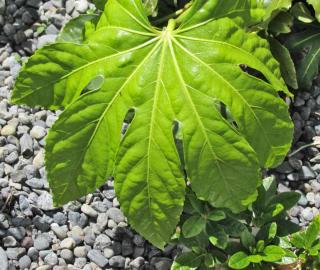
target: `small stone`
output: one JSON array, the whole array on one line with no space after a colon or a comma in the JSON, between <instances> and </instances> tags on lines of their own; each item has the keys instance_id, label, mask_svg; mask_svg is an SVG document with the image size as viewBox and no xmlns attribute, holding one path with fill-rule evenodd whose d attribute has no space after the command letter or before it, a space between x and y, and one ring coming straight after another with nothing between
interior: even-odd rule
<instances>
[{"instance_id":1,"label":"small stone","mask_svg":"<svg viewBox=\"0 0 320 270\"><path fill-rule=\"evenodd\" d=\"M133 246L131 240L127 239L124 239L122 242L122 255L124 256L128 256L132 254L133 252Z\"/></svg>"},{"instance_id":2,"label":"small stone","mask_svg":"<svg viewBox=\"0 0 320 270\"><path fill-rule=\"evenodd\" d=\"M33 161L33 165L34 165L36 169L39 169L44 166L44 151L42 150L38 152Z\"/></svg>"},{"instance_id":3,"label":"small stone","mask_svg":"<svg viewBox=\"0 0 320 270\"><path fill-rule=\"evenodd\" d=\"M297 173L291 173L287 175L287 179L290 181L299 181L299 174Z\"/></svg>"},{"instance_id":4,"label":"small stone","mask_svg":"<svg viewBox=\"0 0 320 270\"><path fill-rule=\"evenodd\" d=\"M0 269L4 269L4 270L9 268L8 262L8 258L6 252L2 249L4 248L0 247Z\"/></svg>"},{"instance_id":5,"label":"small stone","mask_svg":"<svg viewBox=\"0 0 320 270\"><path fill-rule=\"evenodd\" d=\"M8 258L12 260L17 260L23 256L26 252L26 249L24 248L19 247L15 247L13 248L7 248L6 253Z\"/></svg>"},{"instance_id":6,"label":"small stone","mask_svg":"<svg viewBox=\"0 0 320 270\"><path fill-rule=\"evenodd\" d=\"M72 263L74 259L73 254L74 253L70 250L68 249L65 249L61 250L60 256L68 263Z\"/></svg>"},{"instance_id":7,"label":"small stone","mask_svg":"<svg viewBox=\"0 0 320 270\"><path fill-rule=\"evenodd\" d=\"M33 245L33 241L32 237L28 236L26 237L22 240L21 246L27 249L27 250L31 248Z\"/></svg>"},{"instance_id":8,"label":"small stone","mask_svg":"<svg viewBox=\"0 0 320 270\"><path fill-rule=\"evenodd\" d=\"M51 229L60 240L65 239L67 237L68 227L65 225L60 227L57 223L53 223L52 225L51 223Z\"/></svg>"},{"instance_id":9,"label":"small stone","mask_svg":"<svg viewBox=\"0 0 320 270\"><path fill-rule=\"evenodd\" d=\"M108 214L106 213L99 213L97 219L97 225L100 231L101 232L106 229L108 222Z\"/></svg>"},{"instance_id":10,"label":"small stone","mask_svg":"<svg viewBox=\"0 0 320 270\"><path fill-rule=\"evenodd\" d=\"M115 256L111 258L110 257L109 264L111 267L124 268L125 264L125 258L121 256Z\"/></svg>"},{"instance_id":11,"label":"small stone","mask_svg":"<svg viewBox=\"0 0 320 270\"><path fill-rule=\"evenodd\" d=\"M5 159L5 161L6 163L11 165L18 161L19 156L17 151L14 151L10 153Z\"/></svg>"},{"instance_id":12,"label":"small stone","mask_svg":"<svg viewBox=\"0 0 320 270\"><path fill-rule=\"evenodd\" d=\"M294 168L296 170L300 170L302 167L302 161L296 158L290 158L289 157L288 162L292 168Z\"/></svg>"},{"instance_id":13,"label":"small stone","mask_svg":"<svg viewBox=\"0 0 320 270\"><path fill-rule=\"evenodd\" d=\"M31 264L31 260L29 256L25 255L19 259L19 266L21 270L29 269L29 268Z\"/></svg>"},{"instance_id":14,"label":"small stone","mask_svg":"<svg viewBox=\"0 0 320 270\"><path fill-rule=\"evenodd\" d=\"M85 0L79 0L75 2L75 8L78 12L83 13L88 9L88 2Z\"/></svg>"},{"instance_id":15,"label":"small stone","mask_svg":"<svg viewBox=\"0 0 320 270\"><path fill-rule=\"evenodd\" d=\"M27 179L27 175L26 175L25 171L21 170L18 170L14 171L11 175L11 180L16 183L20 183Z\"/></svg>"},{"instance_id":16,"label":"small stone","mask_svg":"<svg viewBox=\"0 0 320 270\"><path fill-rule=\"evenodd\" d=\"M283 162L280 166L276 168L276 171L280 173L287 174L293 172L294 169L290 166L289 162L285 161L286 162Z\"/></svg>"},{"instance_id":17,"label":"small stone","mask_svg":"<svg viewBox=\"0 0 320 270\"><path fill-rule=\"evenodd\" d=\"M82 204L81 210L83 213L93 218L96 218L98 215L97 211L94 210L90 205L84 204L83 206Z\"/></svg>"},{"instance_id":18,"label":"small stone","mask_svg":"<svg viewBox=\"0 0 320 270\"><path fill-rule=\"evenodd\" d=\"M63 240L60 244L60 248L63 249L73 249L76 245L75 241L73 241L75 240L71 238L67 238Z\"/></svg>"},{"instance_id":19,"label":"small stone","mask_svg":"<svg viewBox=\"0 0 320 270\"><path fill-rule=\"evenodd\" d=\"M104 257L100 251L96 250L90 250L88 253L88 257L90 260L91 261L98 265L99 267L103 268L108 264L108 260Z\"/></svg>"},{"instance_id":20,"label":"small stone","mask_svg":"<svg viewBox=\"0 0 320 270\"><path fill-rule=\"evenodd\" d=\"M44 183L43 183L42 179L34 178L31 179L26 181L26 184L30 187L36 189L42 189L44 187Z\"/></svg>"},{"instance_id":21,"label":"small stone","mask_svg":"<svg viewBox=\"0 0 320 270\"><path fill-rule=\"evenodd\" d=\"M114 252L112 248L105 248L103 252L104 252L104 256L108 259L114 256Z\"/></svg>"},{"instance_id":22,"label":"small stone","mask_svg":"<svg viewBox=\"0 0 320 270\"><path fill-rule=\"evenodd\" d=\"M30 247L28 250L28 253L27 253L30 258L34 261L38 259L39 255L39 251L34 247Z\"/></svg>"},{"instance_id":23,"label":"small stone","mask_svg":"<svg viewBox=\"0 0 320 270\"><path fill-rule=\"evenodd\" d=\"M4 136L15 135L16 131L16 127L12 125L5 125L1 130L1 135Z\"/></svg>"},{"instance_id":24,"label":"small stone","mask_svg":"<svg viewBox=\"0 0 320 270\"><path fill-rule=\"evenodd\" d=\"M139 257L130 262L130 265L131 269L136 270L142 269L141 268L145 263L145 261L143 257Z\"/></svg>"},{"instance_id":25,"label":"small stone","mask_svg":"<svg viewBox=\"0 0 320 270\"><path fill-rule=\"evenodd\" d=\"M144 247L140 247L136 246L135 248L134 246L133 257L134 258L136 258L144 255L145 249Z\"/></svg>"},{"instance_id":26,"label":"small stone","mask_svg":"<svg viewBox=\"0 0 320 270\"><path fill-rule=\"evenodd\" d=\"M306 206L308 203L308 201L305 195L303 194L301 194L301 196L298 202L298 204L302 206Z\"/></svg>"},{"instance_id":27,"label":"small stone","mask_svg":"<svg viewBox=\"0 0 320 270\"><path fill-rule=\"evenodd\" d=\"M38 197L37 205L39 208L45 211L53 210L54 209L53 204L52 195L49 193L45 191Z\"/></svg>"},{"instance_id":28,"label":"small stone","mask_svg":"<svg viewBox=\"0 0 320 270\"><path fill-rule=\"evenodd\" d=\"M31 129L30 134L30 135L34 138L38 140L42 139L46 134L46 129L41 126L35 126Z\"/></svg>"},{"instance_id":29,"label":"small stone","mask_svg":"<svg viewBox=\"0 0 320 270\"><path fill-rule=\"evenodd\" d=\"M154 264L155 270L169 270L171 269L172 261L171 259L165 258L159 258L157 262Z\"/></svg>"},{"instance_id":30,"label":"small stone","mask_svg":"<svg viewBox=\"0 0 320 270\"><path fill-rule=\"evenodd\" d=\"M75 247L74 251L74 255L77 257L86 257L87 255L87 248L84 246L78 246L80 247Z\"/></svg>"},{"instance_id":31,"label":"small stone","mask_svg":"<svg viewBox=\"0 0 320 270\"><path fill-rule=\"evenodd\" d=\"M315 194L312 192L308 192L306 195L306 197L310 205L314 205L315 203Z\"/></svg>"},{"instance_id":32,"label":"small stone","mask_svg":"<svg viewBox=\"0 0 320 270\"><path fill-rule=\"evenodd\" d=\"M44 261L47 264L51 266L54 266L58 264L58 259L57 255L53 252L50 252L49 254L45 256Z\"/></svg>"},{"instance_id":33,"label":"small stone","mask_svg":"<svg viewBox=\"0 0 320 270\"><path fill-rule=\"evenodd\" d=\"M21 151L22 155L26 158L30 158L33 154L33 141L31 137L28 133L25 133L20 139L20 143Z\"/></svg>"},{"instance_id":34,"label":"small stone","mask_svg":"<svg viewBox=\"0 0 320 270\"><path fill-rule=\"evenodd\" d=\"M58 212L57 213L53 215L53 218L54 222L60 225L65 225L67 222L67 217L64 213Z\"/></svg>"},{"instance_id":35,"label":"small stone","mask_svg":"<svg viewBox=\"0 0 320 270\"><path fill-rule=\"evenodd\" d=\"M125 220L125 218L123 214L120 209L116 208L112 208L108 209L107 213L110 219L111 219L117 223L124 222Z\"/></svg>"},{"instance_id":36,"label":"small stone","mask_svg":"<svg viewBox=\"0 0 320 270\"><path fill-rule=\"evenodd\" d=\"M74 266L80 269L84 269L85 264L86 266L87 260L86 258L76 258L74 264Z\"/></svg>"},{"instance_id":37,"label":"small stone","mask_svg":"<svg viewBox=\"0 0 320 270\"><path fill-rule=\"evenodd\" d=\"M300 178L303 180L309 180L314 179L316 178L316 174L312 171L312 169L307 166L302 166L302 170L300 172Z\"/></svg>"},{"instance_id":38,"label":"small stone","mask_svg":"<svg viewBox=\"0 0 320 270\"><path fill-rule=\"evenodd\" d=\"M12 236L19 241L23 239L26 233L26 229L24 227L20 226L21 227L13 227L8 229L8 235L11 235Z\"/></svg>"},{"instance_id":39,"label":"small stone","mask_svg":"<svg viewBox=\"0 0 320 270\"><path fill-rule=\"evenodd\" d=\"M58 35L43 35L38 38L37 47L38 49L42 47L47 44L52 43L54 42L57 36Z\"/></svg>"},{"instance_id":40,"label":"small stone","mask_svg":"<svg viewBox=\"0 0 320 270\"><path fill-rule=\"evenodd\" d=\"M94 245L94 249L100 250L102 251L106 248L111 246L112 243L110 238L106 235L104 234L100 234L96 239Z\"/></svg>"},{"instance_id":41,"label":"small stone","mask_svg":"<svg viewBox=\"0 0 320 270\"><path fill-rule=\"evenodd\" d=\"M307 221L311 221L313 218L314 217L312 209L310 207L306 207L308 208L303 209L301 215L302 213L302 217Z\"/></svg>"},{"instance_id":42,"label":"small stone","mask_svg":"<svg viewBox=\"0 0 320 270\"><path fill-rule=\"evenodd\" d=\"M34 246L37 250L41 251L39 250L45 250L49 248L50 246L50 241L47 239L49 238L42 235L39 235L34 241Z\"/></svg>"},{"instance_id":43,"label":"small stone","mask_svg":"<svg viewBox=\"0 0 320 270\"><path fill-rule=\"evenodd\" d=\"M18 243L14 237L12 236L6 236L8 237L4 237L2 241L4 247L15 247L19 244Z\"/></svg>"}]
</instances>

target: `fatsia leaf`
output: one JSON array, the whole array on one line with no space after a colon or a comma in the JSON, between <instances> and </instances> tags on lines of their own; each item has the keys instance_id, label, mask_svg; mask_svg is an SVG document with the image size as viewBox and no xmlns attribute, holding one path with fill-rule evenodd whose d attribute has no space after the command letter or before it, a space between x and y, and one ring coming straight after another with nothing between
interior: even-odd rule
<instances>
[{"instance_id":1,"label":"fatsia leaf","mask_svg":"<svg viewBox=\"0 0 320 270\"><path fill-rule=\"evenodd\" d=\"M182 212L185 193L185 171L197 196L209 201L215 207L229 208L235 212L244 209L240 202L254 193L260 176L259 167L276 166L286 154L290 146L292 133L292 125L285 102L278 98L277 90L288 92L281 77L279 66L271 54L267 42L253 33L247 33L228 18L212 20L190 27L176 29L173 19L162 32L151 26L141 0L109 0L94 32L89 35L82 44L56 43L38 51L23 68L16 83L12 101L33 106L39 105L50 108L66 108L50 131L46 143L46 167L55 202L60 205L89 193L104 183L107 177L115 176L115 189L122 208L133 228L161 249L170 238ZM173 127L177 122L183 143L184 169L176 148ZM224 103L232 115L235 125L231 125L220 113L216 106L220 102ZM245 73L240 67L241 63L261 72L268 81L264 81ZM83 92L86 86L97 77L103 78L101 89ZM133 116L126 133L121 135L123 121L130 110Z\"/></svg>"},{"instance_id":2,"label":"fatsia leaf","mask_svg":"<svg viewBox=\"0 0 320 270\"><path fill-rule=\"evenodd\" d=\"M307 4L308 3L313 6L313 7L315 11L315 15L318 21L320 22L320 1L316 0L307 0Z\"/></svg>"},{"instance_id":3,"label":"fatsia leaf","mask_svg":"<svg viewBox=\"0 0 320 270\"><path fill-rule=\"evenodd\" d=\"M300 87L305 89L309 89L311 87L313 79L317 75L319 71L320 53L320 29L309 29L289 36L285 44L285 45L289 50L292 54L302 53L301 60L297 61L296 65L298 81Z\"/></svg>"},{"instance_id":4,"label":"fatsia leaf","mask_svg":"<svg viewBox=\"0 0 320 270\"><path fill-rule=\"evenodd\" d=\"M256 1L250 0L239 0L241 1L227 0L222 1L220 0L194 0L193 4L189 10L186 13L182 15L183 19L181 26L185 28L194 25L200 24L204 22L220 18L225 17L233 18L246 25L250 25L261 19L261 16L258 15L262 8L261 6L256 5Z\"/></svg>"}]
</instances>

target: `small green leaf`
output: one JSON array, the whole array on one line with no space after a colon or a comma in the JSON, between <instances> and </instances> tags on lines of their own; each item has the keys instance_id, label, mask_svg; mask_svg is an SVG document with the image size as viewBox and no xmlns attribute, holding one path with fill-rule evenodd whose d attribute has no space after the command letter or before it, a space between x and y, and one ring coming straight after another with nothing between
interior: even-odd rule
<instances>
[{"instance_id":1,"label":"small green leaf","mask_svg":"<svg viewBox=\"0 0 320 270\"><path fill-rule=\"evenodd\" d=\"M221 226L217 225L208 225L207 232L209 235L209 241L215 246L222 249L226 249L227 245L228 245L229 237Z\"/></svg>"},{"instance_id":2,"label":"small green leaf","mask_svg":"<svg viewBox=\"0 0 320 270\"><path fill-rule=\"evenodd\" d=\"M255 237L251 234L247 228L246 230L242 231L240 238L241 240L242 245L248 250L252 250L250 249L256 245Z\"/></svg>"},{"instance_id":3,"label":"small green leaf","mask_svg":"<svg viewBox=\"0 0 320 270\"><path fill-rule=\"evenodd\" d=\"M213 268L215 265L215 261L213 256L212 255L212 254L207 253L206 255L205 253L204 263L207 268Z\"/></svg>"},{"instance_id":4,"label":"small green leaf","mask_svg":"<svg viewBox=\"0 0 320 270\"><path fill-rule=\"evenodd\" d=\"M206 225L206 221L203 217L199 215L195 215L187 219L184 223L182 227L182 232L185 238L190 238L195 236L201 233L204 229Z\"/></svg>"},{"instance_id":5,"label":"small green leaf","mask_svg":"<svg viewBox=\"0 0 320 270\"><path fill-rule=\"evenodd\" d=\"M281 73L287 84L294 89L298 89L298 84L297 80L295 67L293 61L287 48L280 43L279 41L274 38L269 37L271 38L268 39L270 43L270 48L273 55L279 62L280 64Z\"/></svg>"},{"instance_id":6,"label":"small green leaf","mask_svg":"<svg viewBox=\"0 0 320 270\"><path fill-rule=\"evenodd\" d=\"M263 260L267 262L276 262L281 261L282 258L286 253L282 248L278 246L271 245L266 247L265 246Z\"/></svg>"},{"instance_id":7,"label":"small green leaf","mask_svg":"<svg viewBox=\"0 0 320 270\"><path fill-rule=\"evenodd\" d=\"M308 3L313 6L313 7L315 11L315 15L318 21L320 22L320 1L318 0L307 0L307 4Z\"/></svg>"},{"instance_id":8,"label":"small green leaf","mask_svg":"<svg viewBox=\"0 0 320 270\"><path fill-rule=\"evenodd\" d=\"M305 240L305 232L303 231L301 232L299 232L292 234L290 240L293 245L297 248L305 248L306 245Z\"/></svg>"},{"instance_id":9,"label":"small green leaf","mask_svg":"<svg viewBox=\"0 0 320 270\"><path fill-rule=\"evenodd\" d=\"M291 12L295 18L301 21L302 22L306 23L310 23L314 21L314 17L311 14L307 7L302 2L298 2L292 7Z\"/></svg>"},{"instance_id":10,"label":"small green leaf","mask_svg":"<svg viewBox=\"0 0 320 270\"><path fill-rule=\"evenodd\" d=\"M297 75L299 86L304 89L310 89L314 78L319 73L320 53L320 40L319 29L315 28L316 29L309 29L290 35L286 41L285 45L289 50L293 54L301 54L301 52L304 52L296 63Z\"/></svg>"},{"instance_id":11,"label":"small green leaf","mask_svg":"<svg viewBox=\"0 0 320 270\"><path fill-rule=\"evenodd\" d=\"M225 212L221 210L215 210L217 209L213 210L212 210L207 217L209 220L214 221L220 221L226 218Z\"/></svg>"},{"instance_id":12,"label":"small green leaf","mask_svg":"<svg viewBox=\"0 0 320 270\"><path fill-rule=\"evenodd\" d=\"M231 256L228 262L228 266L233 269L244 269L250 265L250 261L247 254L241 251L236 253Z\"/></svg>"},{"instance_id":13,"label":"small green leaf","mask_svg":"<svg viewBox=\"0 0 320 270\"><path fill-rule=\"evenodd\" d=\"M284 192L277 195L272 198L272 204L281 204L284 208L284 210L289 210L294 206L296 205L299 200L301 196L301 194L297 192Z\"/></svg>"},{"instance_id":14,"label":"small green leaf","mask_svg":"<svg viewBox=\"0 0 320 270\"><path fill-rule=\"evenodd\" d=\"M248 259L251 263L260 263L263 259L264 258L260 255L250 255L249 254Z\"/></svg>"},{"instance_id":15,"label":"small green leaf","mask_svg":"<svg viewBox=\"0 0 320 270\"><path fill-rule=\"evenodd\" d=\"M293 22L294 18L293 17L290 13L286 12L279 12L275 18L269 23L269 31L270 31L276 35L288 33L292 32L291 31L291 27L293 26Z\"/></svg>"},{"instance_id":16,"label":"small green leaf","mask_svg":"<svg viewBox=\"0 0 320 270\"><path fill-rule=\"evenodd\" d=\"M257 248L257 252L262 252L264 250L265 246L265 241L263 240L259 240L257 243L256 250Z\"/></svg>"},{"instance_id":17,"label":"small green leaf","mask_svg":"<svg viewBox=\"0 0 320 270\"><path fill-rule=\"evenodd\" d=\"M200 265L202 260L202 255L199 255L192 252L185 252L187 253L183 253L180 255L175 259L171 268L171 270L193 270L197 269Z\"/></svg>"},{"instance_id":18,"label":"small green leaf","mask_svg":"<svg viewBox=\"0 0 320 270\"><path fill-rule=\"evenodd\" d=\"M311 222L306 230L304 237L305 237L305 247L308 249L310 249L313 245L317 238L319 237L320 233L320 216L316 216L318 217L314 218L312 222Z\"/></svg>"}]
</instances>

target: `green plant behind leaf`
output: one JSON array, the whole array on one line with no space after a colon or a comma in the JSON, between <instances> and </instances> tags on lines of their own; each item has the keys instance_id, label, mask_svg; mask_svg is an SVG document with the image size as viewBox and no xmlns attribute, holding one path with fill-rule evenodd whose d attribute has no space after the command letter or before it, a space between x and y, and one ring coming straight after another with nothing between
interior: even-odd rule
<instances>
[{"instance_id":1,"label":"green plant behind leaf","mask_svg":"<svg viewBox=\"0 0 320 270\"><path fill-rule=\"evenodd\" d=\"M137 0L109 0L93 32L88 34L82 44L58 42L37 51L23 68L16 83L12 98L13 103L35 106L39 105L51 109L66 108L50 131L46 143L46 166L56 205L61 205L91 192L105 182L107 177L114 176L116 193L122 208L132 227L161 249L172 235L183 208L185 193L185 172L190 180L192 189L198 197L208 201L215 207L225 207L237 212L245 208L240 203L254 193L260 177L259 167L273 167L280 163L290 147L292 134L292 125L285 102L278 98L277 90L289 93L281 77L278 64L271 54L267 42L253 33L247 33L228 18L218 19L221 15L212 10L210 19L199 24L198 13L189 14L178 28L172 19L166 28L159 30L151 25L141 1ZM179 123L179 132L183 145L184 162L182 163L176 147L173 129L174 123ZM230 112L236 125L232 125L221 115L216 106L220 102L224 103ZM268 82L263 81L242 71L241 63L261 72ZM126 133L122 135L122 124L129 111L133 116ZM100 89L84 91L97 76L102 84Z\"/></svg>"},{"instance_id":2,"label":"green plant behind leaf","mask_svg":"<svg viewBox=\"0 0 320 270\"><path fill-rule=\"evenodd\" d=\"M308 89L311 87L313 80L319 71L320 53L320 28L311 29L311 28L304 31L293 34L289 36L285 44L291 53L296 54L303 54L298 57L299 59L296 64L298 81L301 88Z\"/></svg>"},{"instance_id":3,"label":"green plant behind leaf","mask_svg":"<svg viewBox=\"0 0 320 270\"><path fill-rule=\"evenodd\" d=\"M313 6L315 13L315 15L318 21L320 22L320 1L316 0L307 0L307 4L308 3Z\"/></svg>"}]
</instances>

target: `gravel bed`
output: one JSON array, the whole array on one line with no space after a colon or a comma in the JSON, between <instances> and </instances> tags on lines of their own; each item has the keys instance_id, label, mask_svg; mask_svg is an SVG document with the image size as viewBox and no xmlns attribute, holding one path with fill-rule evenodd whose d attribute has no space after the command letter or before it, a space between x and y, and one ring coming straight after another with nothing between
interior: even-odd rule
<instances>
[{"instance_id":1,"label":"gravel bed","mask_svg":"<svg viewBox=\"0 0 320 270\"><path fill-rule=\"evenodd\" d=\"M93 7L85 0L14 0L0 0L0 212L0 269L36 269L41 270L52 269L56 270L69 269L146 269L169 270L173 258L179 251L178 247L168 246L163 252L153 247L128 227L126 219L119 209L119 204L115 195L112 181L108 181L101 189L79 200L68 204L62 208L54 209L44 169L44 138L60 112L34 109L8 104L11 88L23 61L36 49L53 40L65 22ZM304 226L320 211L320 152L316 147L309 147L289 158L278 168L271 171L279 180L279 192L295 190L302 194L299 204L289 212L293 221ZM292 115L295 125L295 136L293 150L310 143L315 136L320 136L320 77L309 92L298 92L292 105Z\"/></svg>"}]
</instances>

